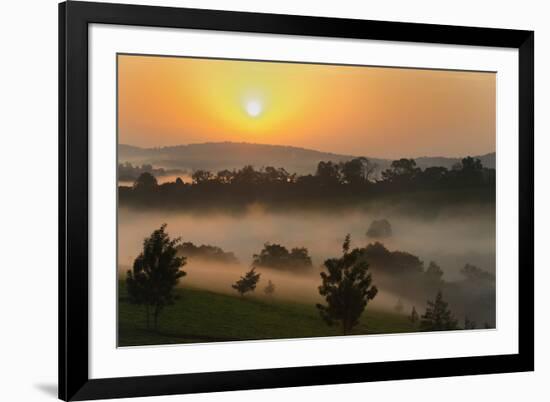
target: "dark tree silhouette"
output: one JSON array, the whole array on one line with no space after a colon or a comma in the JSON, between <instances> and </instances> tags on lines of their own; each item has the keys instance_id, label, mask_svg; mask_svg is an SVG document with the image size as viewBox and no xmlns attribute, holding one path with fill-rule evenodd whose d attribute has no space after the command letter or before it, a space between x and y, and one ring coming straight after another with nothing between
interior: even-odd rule
<instances>
[{"instance_id":1,"label":"dark tree silhouette","mask_svg":"<svg viewBox=\"0 0 550 402\"><path fill-rule=\"evenodd\" d=\"M389 251L381 242L369 243L365 248L359 249L362 255L372 266L375 270L379 270L385 273L395 275L422 273L424 268L423 263L418 257L409 253L402 251Z\"/></svg>"},{"instance_id":2,"label":"dark tree silhouette","mask_svg":"<svg viewBox=\"0 0 550 402\"><path fill-rule=\"evenodd\" d=\"M461 185L469 185L481 183L483 181L484 171L481 161L468 156L469 157L464 158L459 165L459 169L455 170L456 178Z\"/></svg>"},{"instance_id":3,"label":"dark tree silhouette","mask_svg":"<svg viewBox=\"0 0 550 402\"><path fill-rule=\"evenodd\" d=\"M214 176L211 172L204 170L196 170L192 175L192 179L195 184L199 184L208 182L209 181L213 180Z\"/></svg>"},{"instance_id":4,"label":"dark tree silhouette","mask_svg":"<svg viewBox=\"0 0 550 402\"><path fill-rule=\"evenodd\" d=\"M270 166L266 166L263 173L266 183L286 183L292 180L290 174L283 168L275 168Z\"/></svg>"},{"instance_id":5,"label":"dark tree silhouette","mask_svg":"<svg viewBox=\"0 0 550 402\"><path fill-rule=\"evenodd\" d=\"M344 183L357 185L358 184L364 184L370 180L377 166L375 163L370 162L367 158L363 157L359 157L350 160L346 162L342 162L340 166L341 176L344 182Z\"/></svg>"},{"instance_id":6,"label":"dark tree silhouette","mask_svg":"<svg viewBox=\"0 0 550 402\"><path fill-rule=\"evenodd\" d=\"M234 172L224 169L225 170L218 171L216 178L217 182L221 184L231 184L233 180L234 176Z\"/></svg>"},{"instance_id":7,"label":"dark tree silhouette","mask_svg":"<svg viewBox=\"0 0 550 402\"><path fill-rule=\"evenodd\" d=\"M426 311L421 318L420 326L423 331L437 331L457 329L457 321L453 316L451 312L448 308L448 303L443 300L442 294L439 290L434 301L428 301Z\"/></svg>"},{"instance_id":8,"label":"dark tree silhouette","mask_svg":"<svg viewBox=\"0 0 550 402\"><path fill-rule=\"evenodd\" d=\"M199 260L207 261L225 264L238 264L239 262L237 258L233 252L226 252L218 246L204 245L197 246L190 242L185 242L177 246L178 255L185 257L191 260L195 258Z\"/></svg>"},{"instance_id":9,"label":"dark tree silhouette","mask_svg":"<svg viewBox=\"0 0 550 402\"><path fill-rule=\"evenodd\" d=\"M238 291L241 296L248 292L254 291L259 280L261 274L255 272L255 267L252 267L249 271L244 274L246 275L241 277L236 283L232 285L232 289L233 288Z\"/></svg>"},{"instance_id":10,"label":"dark tree silhouette","mask_svg":"<svg viewBox=\"0 0 550 402\"><path fill-rule=\"evenodd\" d=\"M309 257L308 249L304 247L297 247L293 248L289 254L290 266L294 268L312 268L312 261L310 255Z\"/></svg>"},{"instance_id":11,"label":"dark tree silhouette","mask_svg":"<svg viewBox=\"0 0 550 402\"><path fill-rule=\"evenodd\" d=\"M386 170L382 172L382 176L384 180L391 182L396 182L409 181L415 178L421 171L421 169L416 167L416 161L413 159L409 159L401 158L403 159L396 160L391 163L391 168Z\"/></svg>"},{"instance_id":12,"label":"dark tree silhouette","mask_svg":"<svg viewBox=\"0 0 550 402\"><path fill-rule=\"evenodd\" d=\"M326 300L327 305L316 304L321 316L329 326L339 322L344 335L348 334L358 322L369 301L375 297L378 291L375 285L371 285L372 277L368 271L369 265L362 257L360 249L350 250L350 235L348 234L343 244L343 257L327 259L324 265L328 272L321 272L322 284L319 288L319 292Z\"/></svg>"},{"instance_id":13,"label":"dark tree silhouette","mask_svg":"<svg viewBox=\"0 0 550 402\"><path fill-rule=\"evenodd\" d=\"M415 307L413 305L412 309L411 314L409 318L412 323L415 324L418 322L419 318L419 316L417 312Z\"/></svg>"},{"instance_id":14,"label":"dark tree silhouette","mask_svg":"<svg viewBox=\"0 0 550 402\"><path fill-rule=\"evenodd\" d=\"M467 157L462 159L462 170L466 172L472 172L481 171L483 168L481 161L477 158L475 159L469 156Z\"/></svg>"},{"instance_id":15,"label":"dark tree silhouette","mask_svg":"<svg viewBox=\"0 0 550 402\"><path fill-rule=\"evenodd\" d=\"M271 280L268 280L268 284L267 285L264 289L265 294L268 296L272 296L275 291L275 286Z\"/></svg>"},{"instance_id":16,"label":"dark tree silhouette","mask_svg":"<svg viewBox=\"0 0 550 402\"><path fill-rule=\"evenodd\" d=\"M158 185L157 180L152 174L148 172L143 172L145 173L141 173L134 183L133 188L135 189L133 190L143 191L147 191L155 189Z\"/></svg>"},{"instance_id":17,"label":"dark tree silhouette","mask_svg":"<svg viewBox=\"0 0 550 402\"><path fill-rule=\"evenodd\" d=\"M310 256L309 256L307 248L294 248L289 252L287 248L278 244L265 243L263 248L259 254L253 254L253 265L266 267L276 269L285 270L308 269L312 267L312 261Z\"/></svg>"},{"instance_id":18,"label":"dark tree silhouette","mask_svg":"<svg viewBox=\"0 0 550 402\"><path fill-rule=\"evenodd\" d=\"M316 176L320 179L321 183L331 185L340 183L341 177L339 166L337 164L330 161L325 162L320 160L317 167Z\"/></svg>"},{"instance_id":19,"label":"dark tree silhouette","mask_svg":"<svg viewBox=\"0 0 550 402\"><path fill-rule=\"evenodd\" d=\"M179 269L186 264L185 258L176 256L177 251L176 247L179 239L171 239L165 230L167 224L163 224L159 229L154 231L143 243L143 252L135 259L132 270L127 271L126 285L130 302L136 304L145 306L147 328L150 328L150 314L153 318L153 328L158 330L158 319L165 306L173 304L175 298L173 291L180 278L187 274Z\"/></svg>"},{"instance_id":20,"label":"dark tree silhouette","mask_svg":"<svg viewBox=\"0 0 550 402\"><path fill-rule=\"evenodd\" d=\"M233 181L231 182L238 184L253 185L257 185L262 183L262 172L256 171L252 165L248 165L243 167L243 168L239 170L234 172Z\"/></svg>"}]
</instances>

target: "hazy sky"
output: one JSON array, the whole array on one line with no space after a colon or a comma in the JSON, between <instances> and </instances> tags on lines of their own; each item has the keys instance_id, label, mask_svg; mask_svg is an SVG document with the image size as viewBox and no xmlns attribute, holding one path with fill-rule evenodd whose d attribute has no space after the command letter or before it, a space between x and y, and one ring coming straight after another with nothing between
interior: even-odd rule
<instances>
[{"instance_id":1,"label":"hazy sky","mask_svg":"<svg viewBox=\"0 0 550 402\"><path fill-rule=\"evenodd\" d=\"M408 69L197 59L168 57L149 57L122 55L118 59L119 127L119 142L144 147L152 147L207 142L232 141L296 146L336 153L391 158L404 157L477 155L495 151L496 127L496 75L492 73L462 72Z\"/></svg>"}]
</instances>

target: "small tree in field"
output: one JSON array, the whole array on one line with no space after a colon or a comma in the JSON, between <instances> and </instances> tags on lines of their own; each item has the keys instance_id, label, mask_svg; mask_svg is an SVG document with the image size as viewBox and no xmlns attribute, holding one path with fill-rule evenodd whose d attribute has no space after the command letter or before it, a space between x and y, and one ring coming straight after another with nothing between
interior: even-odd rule
<instances>
[{"instance_id":1,"label":"small tree in field","mask_svg":"<svg viewBox=\"0 0 550 402\"><path fill-rule=\"evenodd\" d=\"M260 278L260 274L255 272L255 267L252 267L249 271L245 273L245 276L241 276L241 278L232 285L232 289L233 288L238 291L241 296L248 292L254 291L258 282Z\"/></svg>"},{"instance_id":2,"label":"small tree in field","mask_svg":"<svg viewBox=\"0 0 550 402\"><path fill-rule=\"evenodd\" d=\"M419 318L419 316L414 306L413 305L410 317L410 321L414 324L416 324L418 322Z\"/></svg>"},{"instance_id":3,"label":"small tree in field","mask_svg":"<svg viewBox=\"0 0 550 402\"><path fill-rule=\"evenodd\" d=\"M327 259L323 264L328 272L321 272L322 284L319 288L319 292L326 300L327 305L316 304L322 317L328 325L332 325L336 322L340 323L344 335L348 334L358 323L361 315L365 309L369 300L373 299L378 291L376 286L371 286L372 278L368 270L369 266L362 256L361 250L356 248L350 251L350 235L348 234L343 244L343 257Z\"/></svg>"},{"instance_id":4,"label":"small tree in field","mask_svg":"<svg viewBox=\"0 0 550 402\"><path fill-rule=\"evenodd\" d=\"M441 291L439 291L434 301L428 301L428 306L424 315L422 315L420 325L422 330L427 331L433 331L452 330L457 329L457 321L453 316L451 312L448 308L448 303L443 300Z\"/></svg>"},{"instance_id":5,"label":"small tree in field","mask_svg":"<svg viewBox=\"0 0 550 402\"><path fill-rule=\"evenodd\" d=\"M265 294L268 296L272 296L275 290L275 286L271 280L269 280L267 285L264 289Z\"/></svg>"},{"instance_id":6,"label":"small tree in field","mask_svg":"<svg viewBox=\"0 0 550 402\"><path fill-rule=\"evenodd\" d=\"M145 306L146 312L146 326L150 329L150 316L152 315L154 329L158 329L158 319L164 307L173 304L175 298L173 291L180 278L187 274L179 269L187 263L185 258L176 256L179 239L171 239L165 231L167 224L163 224L159 229L154 231L149 237L144 240L142 253L135 259L132 270L127 271L126 283L129 299L131 303Z\"/></svg>"}]
</instances>

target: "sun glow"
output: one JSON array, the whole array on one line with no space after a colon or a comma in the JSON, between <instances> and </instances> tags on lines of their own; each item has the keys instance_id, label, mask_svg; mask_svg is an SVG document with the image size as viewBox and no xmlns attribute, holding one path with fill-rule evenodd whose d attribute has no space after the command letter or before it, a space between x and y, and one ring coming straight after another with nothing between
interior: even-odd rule
<instances>
[{"instance_id":1,"label":"sun glow","mask_svg":"<svg viewBox=\"0 0 550 402\"><path fill-rule=\"evenodd\" d=\"M246 113L251 117L258 117L263 111L264 107L262 102L258 99L249 99L245 101L244 106Z\"/></svg>"}]
</instances>

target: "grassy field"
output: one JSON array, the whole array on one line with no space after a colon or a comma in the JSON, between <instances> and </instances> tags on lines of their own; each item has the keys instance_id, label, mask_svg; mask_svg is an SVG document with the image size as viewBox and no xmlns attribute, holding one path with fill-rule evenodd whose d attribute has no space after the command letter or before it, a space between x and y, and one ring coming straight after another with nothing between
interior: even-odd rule
<instances>
[{"instance_id":1,"label":"grassy field","mask_svg":"<svg viewBox=\"0 0 550 402\"><path fill-rule=\"evenodd\" d=\"M226 295L197 289L185 288L176 290L179 297L175 304L166 308L159 319L159 331L146 330L144 308L128 303L123 282L120 282L119 299L119 346L126 346L206 342L263 339L297 338L340 335L339 328L327 326L313 304L303 304L280 301ZM418 330L406 316L367 308L359 324L354 330L354 334L365 334L411 332Z\"/></svg>"}]
</instances>

